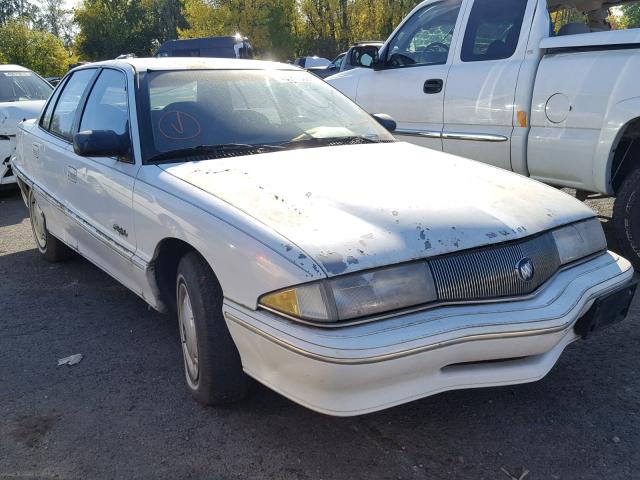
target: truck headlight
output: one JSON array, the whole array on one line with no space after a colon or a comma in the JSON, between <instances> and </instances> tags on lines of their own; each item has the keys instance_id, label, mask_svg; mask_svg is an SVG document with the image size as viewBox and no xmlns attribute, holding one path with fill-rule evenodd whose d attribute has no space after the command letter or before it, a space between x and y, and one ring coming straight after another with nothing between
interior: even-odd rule
<instances>
[{"instance_id":1,"label":"truck headlight","mask_svg":"<svg viewBox=\"0 0 640 480\"><path fill-rule=\"evenodd\" d=\"M422 305L437 300L437 295L433 277L430 269L426 262L414 263L343 276L266 295L259 300L262 306L293 317L316 322L327 323L350 320Z\"/></svg>"},{"instance_id":2,"label":"truck headlight","mask_svg":"<svg viewBox=\"0 0 640 480\"><path fill-rule=\"evenodd\" d=\"M567 264L583 258L598 252L606 250L607 246L607 242L600 221L596 218L557 229L552 232L558 252L561 264Z\"/></svg>"}]
</instances>

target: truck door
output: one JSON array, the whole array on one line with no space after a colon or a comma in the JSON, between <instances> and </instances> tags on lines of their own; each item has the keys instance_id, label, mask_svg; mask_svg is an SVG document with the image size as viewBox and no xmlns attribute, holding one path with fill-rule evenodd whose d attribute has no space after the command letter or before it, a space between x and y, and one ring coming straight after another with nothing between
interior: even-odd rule
<instances>
[{"instance_id":1,"label":"truck door","mask_svg":"<svg viewBox=\"0 0 640 480\"><path fill-rule=\"evenodd\" d=\"M462 0L444 0L430 3L415 11L398 29L386 46L381 50L379 64L376 70L363 71L358 88L357 102L371 113L385 113L391 115L399 123L395 135L401 139L439 150L442 149L441 136L443 120L444 96L447 77L453 55L450 50L458 31Z\"/></svg>"},{"instance_id":2,"label":"truck door","mask_svg":"<svg viewBox=\"0 0 640 480\"><path fill-rule=\"evenodd\" d=\"M444 107L443 149L447 152L477 160L511 170L511 138L514 126L514 103L519 72L526 53L529 28L537 2L525 0L475 0L466 15L464 34L456 49L446 89Z\"/></svg>"}]
</instances>

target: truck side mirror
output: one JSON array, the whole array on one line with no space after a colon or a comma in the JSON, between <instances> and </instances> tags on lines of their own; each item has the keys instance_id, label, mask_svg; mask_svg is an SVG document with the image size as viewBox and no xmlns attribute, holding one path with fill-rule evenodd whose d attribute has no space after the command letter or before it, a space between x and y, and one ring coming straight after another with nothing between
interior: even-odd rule
<instances>
[{"instance_id":1,"label":"truck side mirror","mask_svg":"<svg viewBox=\"0 0 640 480\"><path fill-rule=\"evenodd\" d=\"M356 67L371 68L378 62L378 54L379 50L377 46L368 46L365 45L361 46L356 46L352 48L350 56L350 64Z\"/></svg>"}]
</instances>

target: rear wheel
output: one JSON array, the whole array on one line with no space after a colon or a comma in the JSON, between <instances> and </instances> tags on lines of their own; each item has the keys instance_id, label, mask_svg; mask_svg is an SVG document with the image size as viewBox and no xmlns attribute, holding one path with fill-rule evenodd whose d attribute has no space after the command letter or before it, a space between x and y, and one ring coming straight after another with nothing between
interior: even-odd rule
<instances>
[{"instance_id":1,"label":"rear wheel","mask_svg":"<svg viewBox=\"0 0 640 480\"><path fill-rule=\"evenodd\" d=\"M217 405L233 403L246 397L250 383L249 379L243 371L240 356L229 332L222 313L222 290L213 272L205 260L197 252L189 252L180 260L178 267L176 289L177 311L187 385L192 395L201 403L207 405Z\"/></svg>"},{"instance_id":2,"label":"rear wheel","mask_svg":"<svg viewBox=\"0 0 640 480\"><path fill-rule=\"evenodd\" d=\"M622 255L631 261L637 271L640 271L640 168L637 168L628 175L620 187L615 201L613 215L613 221L616 238Z\"/></svg>"},{"instance_id":3,"label":"rear wheel","mask_svg":"<svg viewBox=\"0 0 640 480\"><path fill-rule=\"evenodd\" d=\"M47 261L54 263L67 260L73 256L73 251L62 242L48 232L47 228L46 219L44 214L32 189L29 193L28 201L31 226L35 241L38 249Z\"/></svg>"}]
</instances>

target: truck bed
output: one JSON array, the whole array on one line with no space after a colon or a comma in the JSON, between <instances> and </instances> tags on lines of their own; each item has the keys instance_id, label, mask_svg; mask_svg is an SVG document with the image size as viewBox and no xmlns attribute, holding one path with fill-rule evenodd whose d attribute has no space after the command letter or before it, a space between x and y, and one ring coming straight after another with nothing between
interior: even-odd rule
<instances>
[{"instance_id":1,"label":"truck bed","mask_svg":"<svg viewBox=\"0 0 640 480\"><path fill-rule=\"evenodd\" d=\"M590 50L602 50L626 48L640 48L640 29L629 29L627 30L621 30L570 35L559 36L544 38L540 44L540 48L547 50L547 53L553 53L559 51L564 51L575 50L579 51Z\"/></svg>"}]
</instances>

